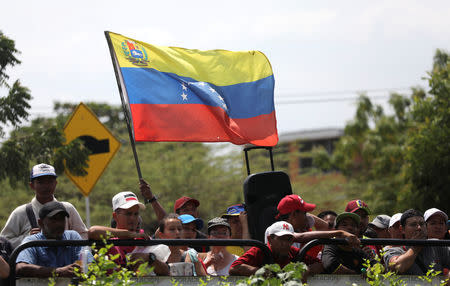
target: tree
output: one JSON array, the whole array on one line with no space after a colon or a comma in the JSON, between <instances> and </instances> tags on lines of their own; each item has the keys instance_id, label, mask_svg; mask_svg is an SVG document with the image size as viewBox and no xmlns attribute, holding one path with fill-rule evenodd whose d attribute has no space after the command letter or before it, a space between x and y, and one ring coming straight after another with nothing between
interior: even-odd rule
<instances>
[{"instance_id":1,"label":"tree","mask_svg":"<svg viewBox=\"0 0 450 286\"><path fill-rule=\"evenodd\" d=\"M333 154L330 158L321 150L316 150L315 163L323 168L337 168L353 181L360 185L360 197L369 200L371 208L376 212L391 213L413 207L423 210L432 207L437 207L448 212L448 203L446 199L446 189L450 184L450 113L450 87L448 75L449 67L449 61L448 54L438 50L434 59L434 66L433 71L429 73L429 83L430 89L427 94L422 88L412 88L410 96L391 94L389 103L395 114L386 115L382 107L378 105L374 105L368 97L363 94L359 98L355 118L345 126L344 135L339 141Z\"/></svg>"},{"instance_id":2,"label":"tree","mask_svg":"<svg viewBox=\"0 0 450 286\"><path fill-rule=\"evenodd\" d=\"M0 31L0 88L5 86L8 90L8 94L5 98L0 98L0 123L5 124L11 123L14 127L29 116L27 111L30 107L28 102L31 98L29 91L29 89L21 85L19 80L16 80L11 87L8 83L9 76L6 72L7 67L13 67L21 62L15 57L19 52L15 47L14 41L8 38ZM0 125L0 138L4 136L3 129Z\"/></svg>"},{"instance_id":3,"label":"tree","mask_svg":"<svg viewBox=\"0 0 450 286\"><path fill-rule=\"evenodd\" d=\"M450 184L450 82L449 74L450 68L450 59L448 54L442 51L437 50L434 60L433 70L429 75L428 81L430 88L428 94L422 94L413 98L414 102L411 112L413 124L408 133L409 137L406 146L407 179L411 184L411 189L405 194L410 196L417 206L426 209L433 207L437 207L449 214L450 208L448 202L448 191Z\"/></svg>"},{"instance_id":4,"label":"tree","mask_svg":"<svg viewBox=\"0 0 450 286\"><path fill-rule=\"evenodd\" d=\"M78 140L65 145L65 139L62 132L61 126L57 126L44 119L36 119L28 129L17 130L12 132L9 139L2 142L0 149L0 181L7 179L13 186L19 181L26 183L28 179L30 165L40 162L45 162L54 164L59 173L63 171L66 166L72 173L81 175L85 173L84 169L87 165L88 151ZM14 41L8 38L0 30L0 88L5 87L8 91L8 95L0 99L0 124L9 124L17 129L20 123L28 118L30 106L27 102L32 98L29 89L21 85L20 81L16 80L12 85L8 84L9 76L5 70L10 67L20 64L20 60L16 57L19 52L16 48ZM0 125L0 138L4 137L3 129Z\"/></svg>"}]
</instances>

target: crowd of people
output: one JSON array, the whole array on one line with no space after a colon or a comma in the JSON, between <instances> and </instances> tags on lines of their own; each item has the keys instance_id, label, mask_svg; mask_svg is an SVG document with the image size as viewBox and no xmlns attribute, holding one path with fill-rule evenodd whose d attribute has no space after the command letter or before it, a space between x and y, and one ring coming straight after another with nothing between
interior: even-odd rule
<instances>
[{"instance_id":1,"label":"crowd of people","mask_svg":"<svg viewBox=\"0 0 450 286\"><path fill-rule=\"evenodd\" d=\"M379 214L370 222L371 211L363 200L350 200L343 212L325 211L316 216L310 212L316 209L315 204L305 202L299 195L292 194L282 198L277 207L276 222L266 228L264 238L272 257L266 257L260 248L243 246L200 246L159 245L147 247L127 246L112 246L107 254L114 258L118 268L125 267L133 271L146 261L153 269L152 275L177 276L233 275L250 276L269 261L276 263L282 267L295 260L306 243L317 238L344 238L348 244L317 246L307 251L303 261L307 265L306 278L319 273L342 274L359 274L364 272L363 262L376 263L379 256L386 269L402 274L425 275L430 267L442 272L448 279L450 264L450 247L409 246L393 245L361 245L361 239L370 238L415 239L450 239L447 213L435 208L429 209L423 214L417 210L411 209L391 215ZM199 216L200 201L184 196L175 201L173 213L166 212L146 181L141 178L139 188L145 204L141 203L134 192L121 192L112 197L112 221L110 226L93 226L87 229L75 207L70 203L57 201L54 195L58 177L53 166L46 164L40 164L32 167L29 186L36 194L30 203L17 207L11 214L1 232L0 241L0 278L7 278L10 272L8 260L12 250L22 243L38 240L68 240L101 239L108 236L113 239L225 239L251 239L244 205L238 204L228 207L225 212L205 223ZM50 277L55 274L62 277L73 277L82 251L82 247L70 246L66 247L32 247L24 249L16 259L16 272L17 276L40 277ZM159 222L156 232L150 235L143 230L141 215L150 205ZM88 263L93 261L92 253L88 252L86 259Z\"/></svg>"}]
</instances>

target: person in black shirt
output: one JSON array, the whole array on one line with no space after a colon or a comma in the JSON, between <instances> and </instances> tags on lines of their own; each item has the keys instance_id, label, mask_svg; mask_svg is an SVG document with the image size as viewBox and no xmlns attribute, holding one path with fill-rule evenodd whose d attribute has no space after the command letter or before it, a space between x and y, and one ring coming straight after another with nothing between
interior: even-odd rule
<instances>
[{"instance_id":1,"label":"person in black shirt","mask_svg":"<svg viewBox=\"0 0 450 286\"><path fill-rule=\"evenodd\" d=\"M363 267L363 263L365 259L370 259L369 257L362 249L353 247L349 245L325 245L322 255L322 261L325 273L336 274L360 274ZM357 214L345 212L338 215L336 219L336 229L346 231L357 236L359 230L360 218Z\"/></svg>"},{"instance_id":2,"label":"person in black shirt","mask_svg":"<svg viewBox=\"0 0 450 286\"><path fill-rule=\"evenodd\" d=\"M5 238L1 236L0 237L0 285L9 285L7 278L9 277L10 272L10 268L8 262L10 255L12 252L12 246L10 242Z\"/></svg>"}]
</instances>

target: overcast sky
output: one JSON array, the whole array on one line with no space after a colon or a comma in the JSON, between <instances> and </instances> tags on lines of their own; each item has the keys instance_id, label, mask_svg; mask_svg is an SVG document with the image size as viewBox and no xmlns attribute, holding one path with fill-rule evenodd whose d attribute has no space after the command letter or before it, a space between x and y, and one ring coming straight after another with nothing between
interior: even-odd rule
<instances>
[{"instance_id":1,"label":"overcast sky","mask_svg":"<svg viewBox=\"0 0 450 286\"><path fill-rule=\"evenodd\" d=\"M316 128L343 127L346 121L352 118L355 110L355 101L323 101L323 99L352 97L359 91L368 91L369 96L377 96L376 102L385 102L390 91L406 92L405 88L427 84L422 79L431 68L432 58L436 49L450 50L450 1L211 1L79 1L3 1L1 5L0 30L16 42L22 64L10 71L12 79L20 78L23 84L32 90L31 114L50 116L54 100L73 103L93 101L119 104L120 100L109 53L103 31L108 30L155 45L167 45L198 49L260 50L265 53L271 62L276 82L275 99L279 133Z\"/></svg>"}]
</instances>

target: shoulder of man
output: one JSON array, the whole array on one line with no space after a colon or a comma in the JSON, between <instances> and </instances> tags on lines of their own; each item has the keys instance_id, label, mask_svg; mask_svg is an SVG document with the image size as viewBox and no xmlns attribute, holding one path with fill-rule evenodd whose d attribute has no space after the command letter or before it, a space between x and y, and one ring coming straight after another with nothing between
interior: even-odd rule
<instances>
[{"instance_id":1,"label":"shoulder of man","mask_svg":"<svg viewBox=\"0 0 450 286\"><path fill-rule=\"evenodd\" d=\"M64 239L67 240L82 240L81 236L80 235L77 231L71 230L65 230L64 233Z\"/></svg>"},{"instance_id":2,"label":"shoulder of man","mask_svg":"<svg viewBox=\"0 0 450 286\"><path fill-rule=\"evenodd\" d=\"M21 244L23 244L27 242L39 240L43 240L46 239L40 231L39 233L38 233L31 235L27 236L22 240Z\"/></svg>"},{"instance_id":3,"label":"shoulder of man","mask_svg":"<svg viewBox=\"0 0 450 286\"><path fill-rule=\"evenodd\" d=\"M15 217L17 216L29 219L28 218L26 215L26 207L28 203L27 204L23 204L17 207L11 212L10 217Z\"/></svg>"},{"instance_id":4,"label":"shoulder of man","mask_svg":"<svg viewBox=\"0 0 450 286\"><path fill-rule=\"evenodd\" d=\"M76 210L75 206L69 202L65 201L60 201L60 204L61 202L68 211L70 210L68 209L74 209Z\"/></svg>"}]
</instances>

